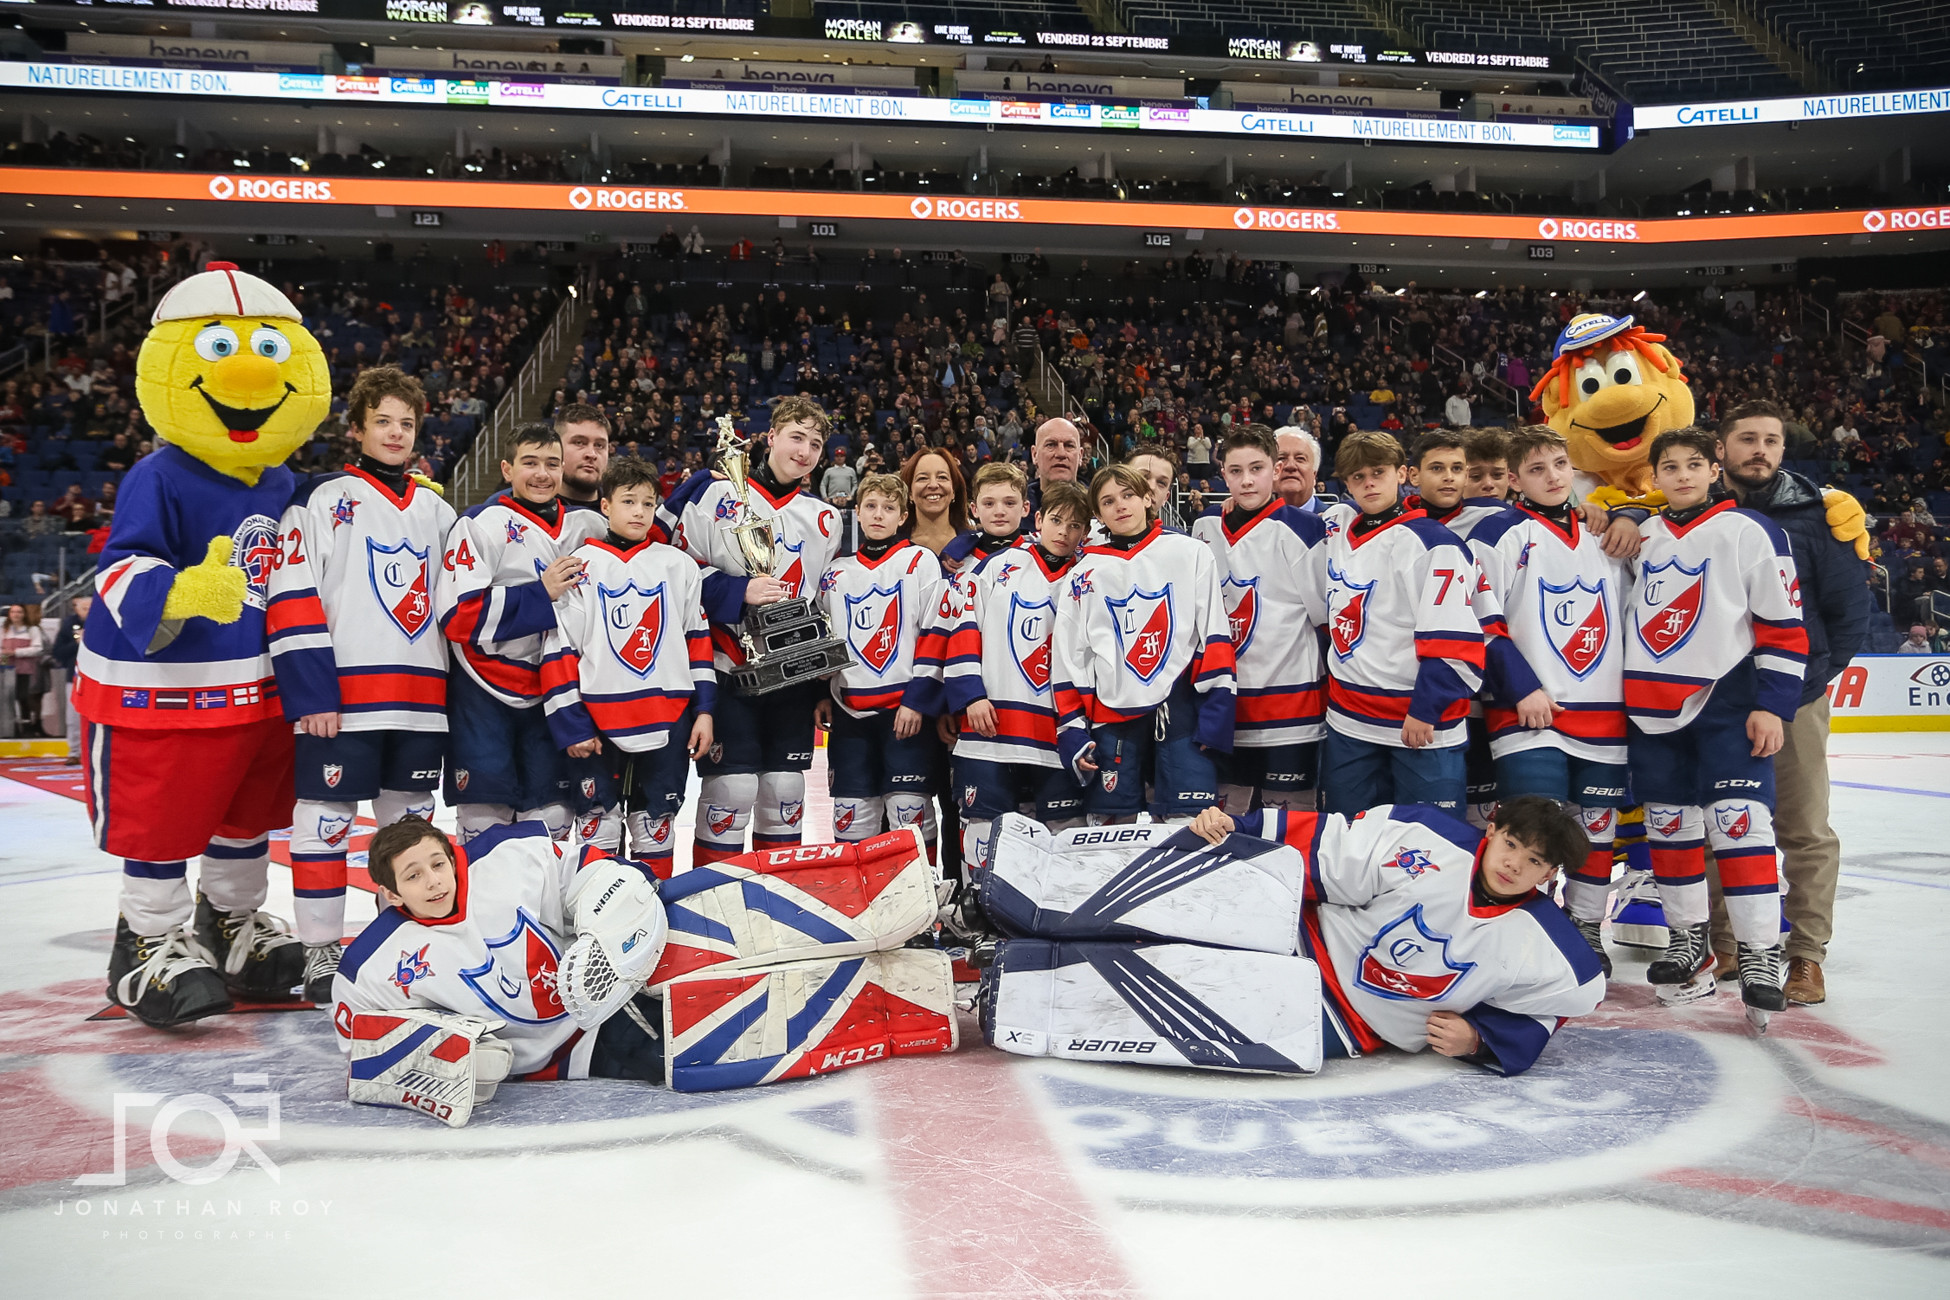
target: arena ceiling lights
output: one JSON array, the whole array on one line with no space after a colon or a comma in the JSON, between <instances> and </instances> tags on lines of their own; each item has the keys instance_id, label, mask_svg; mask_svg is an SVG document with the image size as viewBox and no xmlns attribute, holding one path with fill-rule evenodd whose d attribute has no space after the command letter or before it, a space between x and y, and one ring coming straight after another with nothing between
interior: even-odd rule
<instances>
[{"instance_id":1,"label":"arena ceiling lights","mask_svg":"<svg viewBox=\"0 0 1950 1300\"><path fill-rule=\"evenodd\" d=\"M1179 228L1304 235L1367 235L1529 241L1535 240L1637 246L1950 230L1950 205L1893 209L1625 220L1197 204L802 192L714 188L673 188L364 178L0 168L0 195L262 205L303 209L323 205L446 210L471 209L633 216L706 216L775 217L785 210L802 219L882 220L945 228L967 224L1115 228Z\"/></svg>"}]
</instances>

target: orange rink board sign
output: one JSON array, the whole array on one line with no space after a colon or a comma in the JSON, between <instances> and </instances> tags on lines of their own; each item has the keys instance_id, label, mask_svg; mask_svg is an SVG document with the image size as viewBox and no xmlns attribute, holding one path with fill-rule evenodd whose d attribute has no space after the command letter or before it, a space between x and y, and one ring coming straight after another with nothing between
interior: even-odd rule
<instances>
[{"instance_id":1,"label":"orange rink board sign","mask_svg":"<svg viewBox=\"0 0 1950 1300\"><path fill-rule=\"evenodd\" d=\"M1388 235L1437 238L1536 240L1627 245L1655 245L1950 229L1950 206L1649 219L1607 219L1051 199L830 193L714 188L670 188L470 181L22 168L0 168L0 195L287 206L374 206L642 215L790 216L905 221L919 224L1185 228L1302 234Z\"/></svg>"}]
</instances>

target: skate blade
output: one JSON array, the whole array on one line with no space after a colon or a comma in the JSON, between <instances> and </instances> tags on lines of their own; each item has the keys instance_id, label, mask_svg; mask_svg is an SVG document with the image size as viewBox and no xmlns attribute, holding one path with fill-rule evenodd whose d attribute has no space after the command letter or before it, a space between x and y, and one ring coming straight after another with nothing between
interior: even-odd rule
<instances>
[{"instance_id":1,"label":"skate blade","mask_svg":"<svg viewBox=\"0 0 1950 1300\"><path fill-rule=\"evenodd\" d=\"M242 1002L234 1001L228 1006L216 1009L196 1019L206 1019L217 1016L317 1009L318 1004L303 1000L267 1002ZM85 1018L89 1022L139 1019L132 1010L119 1003L111 1002L101 1010ZM176 1023L183 1024L196 1023L193 1019Z\"/></svg>"},{"instance_id":2,"label":"skate blade","mask_svg":"<svg viewBox=\"0 0 1950 1300\"><path fill-rule=\"evenodd\" d=\"M1754 1030L1757 1035L1764 1035L1767 1031L1770 1019L1775 1012L1746 1005L1743 1009L1746 1021Z\"/></svg>"},{"instance_id":3,"label":"skate blade","mask_svg":"<svg viewBox=\"0 0 1950 1300\"><path fill-rule=\"evenodd\" d=\"M1717 981L1710 971L1684 984L1678 985L1654 985L1657 1000L1663 1005L1672 1006L1686 1005L1712 997L1717 993Z\"/></svg>"}]
</instances>

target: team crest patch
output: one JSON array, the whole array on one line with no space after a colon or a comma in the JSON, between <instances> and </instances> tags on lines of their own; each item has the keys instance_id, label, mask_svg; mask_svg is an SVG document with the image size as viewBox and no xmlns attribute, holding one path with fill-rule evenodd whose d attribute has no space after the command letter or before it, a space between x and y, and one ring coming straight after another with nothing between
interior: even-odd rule
<instances>
[{"instance_id":1,"label":"team crest patch","mask_svg":"<svg viewBox=\"0 0 1950 1300\"><path fill-rule=\"evenodd\" d=\"M1521 549L1515 564L1516 570L1522 570L1528 567L1531 554L1536 545L1535 541L1526 541Z\"/></svg>"},{"instance_id":2,"label":"team crest patch","mask_svg":"<svg viewBox=\"0 0 1950 1300\"><path fill-rule=\"evenodd\" d=\"M1134 588L1130 596L1122 600L1106 599L1125 665L1141 682L1149 683L1157 677L1169 658L1174 629L1174 613L1172 605L1172 584L1167 583L1160 591L1148 592Z\"/></svg>"},{"instance_id":3,"label":"team crest patch","mask_svg":"<svg viewBox=\"0 0 1950 1300\"><path fill-rule=\"evenodd\" d=\"M1716 827L1726 838L1737 841L1746 837L1752 830L1751 805L1742 804L1734 807L1717 806L1713 809Z\"/></svg>"},{"instance_id":4,"label":"team crest patch","mask_svg":"<svg viewBox=\"0 0 1950 1300\"><path fill-rule=\"evenodd\" d=\"M331 512L334 530L343 525L353 524L357 503L347 494L342 494Z\"/></svg>"},{"instance_id":5,"label":"team crest patch","mask_svg":"<svg viewBox=\"0 0 1950 1300\"><path fill-rule=\"evenodd\" d=\"M598 584L601 612L609 643L617 660L639 677L647 677L655 667L660 652L665 612L666 583L645 591L632 580L620 588L614 589Z\"/></svg>"},{"instance_id":6,"label":"team crest patch","mask_svg":"<svg viewBox=\"0 0 1950 1300\"><path fill-rule=\"evenodd\" d=\"M467 789L471 775L469 769L455 769L454 774L455 785L457 791L463 792Z\"/></svg>"},{"instance_id":7,"label":"team crest patch","mask_svg":"<svg viewBox=\"0 0 1950 1300\"><path fill-rule=\"evenodd\" d=\"M834 810L833 827L835 834L842 834L851 828L856 818L857 809L855 804L850 802L844 803L835 803Z\"/></svg>"},{"instance_id":8,"label":"team crest patch","mask_svg":"<svg viewBox=\"0 0 1950 1300\"><path fill-rule=\"evenodd\" d=\"M1648 805L1645 809L1645 821L1649 830L1663 837L1670 837L1678 835L1683 825L1683 809Z\"/></svg>"},{"instance_id":9,"label":"team crest patch","mask_svg":"<svg viewBox=\"0 0 1950 1300\"><path fill-rule=\"evenodd\" d=\"M738 514L739 504L736 498L728 494L719 500L714 509L714 521L720 523L734 522Z\"/></svg>"},{"instance_id":10,"label":"team crest patch","mask_svg":"<svg viewBox=\"0 0 1950 1300\"><path fill-rule=\"evenodd\" d=\"M416 952L401 951L397 960L396 969L390 980L402 994L409 993L411 985L416 981L430 978L434 973L428 958L430 944L421 946Z\"/></svg>"},{"instance_id":11,"label":"team crest patch","mask_svg":"<svg viewBox=\"0 0 1950 1300\"><path fill-rule=\"evenodd\" d=\"M1593 810L1587 810L1584 815L1584 826L1588 834L1602 833L1613 828L1614 809L1602 808Z\"/></svg>"},{"instance_id":12,"label":"team crest patch","mask_svg":"<svg viewBox=\"0 0 1950 1300\"><path fill-rule=\"evenodd\" d=\"M340 784L343 774L343 766L339 764L324 764L322 768L322 775L325 785L329 788L335 788Z\"/></svg>"},{"instance_id":13,"label":"team crest patch","mask_svg":"<svg viewBox=\"0 0 1950 1300\"><path fill-rule=\"evenodd\" d=\"M1094 593L1095 589L1088 571L1078 574L1070 581L1069 590L1072 600L1080 601L1084 596Z\"/></svg>"},{"instance_id":14,"label":"team crest patch","mask_svg":"<svg viewBox=\"0 0 1950 1300\"><path fill-rule=\"evenodd\" d=\"M521 544L524 540L529 524L520 521L511 519L506 521L506 539L509 544Z\"/></svg>"},{"instance_id":15,"label":"team crest patch","mask_svg":"<svg viewBox=\"0 0 1950 1300\"><path fill-rule=\"evenodd\" d=\"M829 569L822 576L819 586L819 591L823 594L829 593L838 586L840 572L836 569Z\"/></svg>"},{"instance_id":16,"label":"team crest patch","mask_svg":"<svg viewBox=\"0 0 1950 1300\"><path fill-rule=\"evenodd\" d=\"M1547 639L1558 657L1575 677L1583 679L1598 665L1609 644L1610 627L1606 580L1601 579L1593 586L1580 578L1561 586L1548 583L1539 578L1539 609Z\"/></svg>"},{"instance_id":17,"label":"team crest patch","mask_svg":"<svg viewBox=\"0 0 1950 1300\"><path fill-rule=\"evenodd\" d=\"M1241 580L1229 574L1221 582L1222 598L1225 602L1235 654L1243 654L1251 643L1257 622L1258 600L1257 585L1260 577Z\"/></svg>"},{"instance_id":18,"label":"team crest patch","mask_svg":"<svg viewBox=\"0 0 1950 1300\"><path fill-rule=\"evenodd\" d=\"M736 810L715 805L707 805L705 812L705 824L711 834L721 836L731 831L736 819Z\"/></svg>"},{"instance_id":19,"label":"team crest patch","mask_svg":"<svg viewBox=\"0 0 1950 1300\"><path fill-rule=\"evenodd\" d=\"M1009 623L1011 656L1028 685L1039 694L1048 693L1051 678L1054 607L1050 599L1030 602L1012 593Z\"/></svg>"},{"instance_id":20,"label":"team crest patch","mask_svg":"<svg viewBox=\"0 0 1950 1300\"><path fill-rule=\"evenodd\" d=\"M783 825L794 828L800 824L803 814L804 806L803 801L781 801L779 805L780 818Z\"/></svg>"},{"instance_id":21,"label":"team crest patch","mask_svg":"<svg viewBox=\"0 0 1950 1300\"><path fill-rule=\"evenodd\" d=\"M1012 576L1023 569L1023 565L1014 561L1005 561L998 566L993 578L994 586L1005 586Z\"/></svg>"},{"instance_id":22,"label":"team crest patch","mask_svg":"<svg viewBox=\"0 0 1950 1300\"><path fill-rule=\"evenodd\" d=\"M1116 770L1107 768L1100 773L1100 783L1103 790L1107 793L1113 793L1117 788L1119 776Z\"/></svg>"},{"instance_id":23,"label":"team crest patch","mask_svg":"<svg viewBox=\"0 0 1950 1300\"><path fill-rule=\"evenodd\" d=\"M1376 933L1358 959L1356 982L1370 993L1394 1000L1433 1000L1445 997L1474 967L1474 963L1453 961L1447 950L1452 938L1434 933L1425 923L1422 904L1418 904Z\"/></svg>"},{"instance_id":24,"label":"team crest patch","mask_svg":"<svg viewBox=\"0 0 1950 1300\"><path fill-rule=\"evenodd\" d=\"M894 660L899 648L904 606L902 589L898 581L890 588L874 586L864 596L844 596L847 642L856 660L878 676L883 675Z\"/></svg>"},{"instance_id":25,"label":"team crest patch","mask_svg":"<svg viewBox=\"0 0 1950 1300\"><path fill-rule=\"evenodd\" d=\"M964 807L972 809L975 805L978 797L978 788L972 785L964 786L962 800Z\"/></svg>"},{"instance_id":26,"label":"team crest patch","mask_svg":"<svg viewBox=\"0 0 1950 1300\"><path fill-rule=\"evenodd\" d=\"M264 515L254 514L242 520L232 534L233 551L230 563L244 572L247 580L245 602L260 611L268 607L268 579L283 561L282 539L276 521Z\"/></svg>"},{"instance_id":27,"label":"team crest patch","mask_svg":"<svg viewBox=\"0 0 1950 1300\"><path fill-rule=\"evenodd\" d=\"M603 810L597 809L586 814L577 831L580 842L589 843L593 841L601 828L603 817Z\"/></svg>"},{"instance_id":28,"label":"team crest patch","mask_svg":"<svg viewBox=\"0 0 1950 1300\"><path fill-rule=\"evenodd\" d=\"M1402 870L1411 878L1417 878L1429 871L1439 871L1440 867L1421 848L1401 847L1397 851L1390 865Z\"/></svg>"},{"instance_id":29,"label":"team crest patch","mask_svg":"<svg viewBox=\"0 0 1950 1300\"><path fill-rule=\"evenodd\" d=\"M430 548L414 548L406 538L391 547L382 547L373 538L366 538L369 578L374 594L392 622L409 641L416 641L431 621L428 563Z\"/></svg>"},{"instance_id":30,"label":"team crest patch","mask_svg":"<svg viewBox=\"0 0 1950 1300\"><path fill-rule=\"evenodd\" d=\"M672 818L666 815L647 820L647 837L650 843L661 846L668 842L671 834Z\"/></svg>"},{"instance_id":31,"label":"team crest patch","mask_svg":"<svg viewBox=\"0 0 1950 1300\"><path fill-rule=\"evenodd\" d=\"M708 753L709 760L713 763L719 763L723 761L724 748L722 743L714 743L711 747Z\"/></svg>"},{"instance_id":32,"label":"team crest patch","mask_svg":"<svg viewBox=\"0 0 1950 1300\"><path fill-rule=\"evenodd\" d=\"M320 815L317 824L317 838L330 848L341 848L347 843L354 818L346 815Z\"/></svg>"},{"instance_id":33,"label":"team crest patch","mask_svg":"<svg viewBox=\"0 0 1950 1300\"><path fill-rule=\"evenodd\" d=\"M593 799L596 795L597 781L592 777L583 777L580 783L581 792L585 798Z\"/></svg>"},{"instance_id":34,"label":"team crest patch","mask_svg":"<svg viewBox=\"0 0 1950 1300\"><path fill-rule=\"evenodd\" d=\"M1675 557L1656 566L1648 565L1643 568L1638 599L1637 634L1642 644L1655 660L1663 659L1685 645L1697 626L1704 595L1704 578L1711 561L1703 558L1697 568L1688 568Z\"/></svg>"},{"instance_id":35,"label":"team crest patch","mask_svg":"<svg viewBox=\"0 0 1950 1300\"><path fill-rule=\"evenodd\" d=\"M525 909L517 907L515 926L505 935L487 942L488 960L482 965L460 971L461 977L495 1016L525 1024L545 1024L566 1016L557 988L558 950L554 941Z\"/></svg>"},{"instance_id":36,"label":"team crest patch","mask_svg":"<svg viewBox=\"0 0 1950 1300\"><path fill-rule=\"evenodd\" d=\"M788 599L795 598L799 595L804 585L803 542L796 545L782 537L778 537L775 543L776 547L790 555L791 559L782 572L777 575L779 581L785 586Z\"/></svg>"},{"instance_id":37,"label":"team crest patch","mask_svg":"<svg viewBox=\"0 0 1950 1300\"><path fill-rule=\"evenodd\" d=\"M1337 657L1346 660L1365 639L1367 606L1378 579L1364 584L1352 582L1329 561L1327 571L1330 582L1328 593L1330 639Z\"/></svg>"}]
</instances>

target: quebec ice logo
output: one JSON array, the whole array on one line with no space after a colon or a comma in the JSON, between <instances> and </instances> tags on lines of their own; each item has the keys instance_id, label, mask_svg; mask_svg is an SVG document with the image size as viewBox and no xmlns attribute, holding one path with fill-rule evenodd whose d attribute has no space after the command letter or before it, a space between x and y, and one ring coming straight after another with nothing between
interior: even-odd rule
<instances>
[{"instance_id":1,"label":"quebec ice logo","mask_svg":"<svg viewBox=\"0 0 1950 1300\"><path fill-rule=\"evenodd\" d=\"M1447 950L1452 938L1436 934L1425 925L1422 904L1418 904L1376 933L1361 955L1357 964L1356 983L1371 993L1393 1000L1435 1000L1446 996L1474 967L1474 963L1452 961Z\"/></svg>"},{"instance_id":2,"label":"quebec ice logo","mask_svg":"<svg viewBox=\"0 0 1950 1300\"><path fill-rule=\"evenodd\" d=\"M1588 676L1602 658L1609 641L1610 628L1605 579L1593 586L1580 578L1566 585L1552 585L1539 578L1539 609L1548 641L1559 658L1575 677L1582 679Z\"/></svg>"},{"instance_id":3,"label":"quebec ice logo","mask_svg":"<svg viewBox=\"0 0 1950 1300\"><path fill-rule=\"evenodd\" d=\"M844 596L848 643L858 660L877 676L883 675L893 660L899 645L904 604L900 585L897 581L892 588L873 587L864 596Z\"/></svg>"},{"instance_id":4,"label":"quebec ice logo","mask_svg":"<svg viewBox=\"0 0 1950 1300\"><path fill-rule=\"evenodd\" d=\"M392 622L410 642L417 640L429 624L431 611L428 576L429 548L413 548L405 538L390 548L381 546L373 538L367 538L369 579L376 598Z\"/></svg>"},{"instance_id":5,"label":"quebec ice logo","mask_svg":"<svg viewBox=\"0 0 1950 1300\"><path fill-rule=\"evenodd\" d=\"M276 522L265 515L253 514L244 519L232 533L232 564L244 572L247 582L245 602L260 611L268 607L268 578L278 566L282 557L281 539Z\"/></svg>"},{"instance_id":6,"label":"quebec ice logo","mask_svg":"<svg viewBox=\"0 0 1950 1300\"><path fill-rule=\"evenodd\" d=\"M633 580L614 590L598 583L599 600L608 642L617 660L640 678L647 677L656 665L662 641L666 584L660 584L649 590L642 589Z\"/></svg>"},{"instance_id":7,"label":"quebec ice logo","mask_svg":"<svg viewBox=\"0 0 1950 1300\"><path fill-rule=\"evenodd\" d=\"M1661 660L1685 645L1697 625L1703 599L1704 579L1710 560L1703 559L1696 568L1688 568L1675 557L1658 565L1645 565L1642 572L1637 633L1642 644L1655 660ZM1670 570L1675 571L1672 576L1659 577Z\"/></svg>"},{"instance_id":8,"label":"quebec ice logo","mask_svg":"<svg viewBox=\"0 0 1950 1300\"><path fill-rule=\"evenodd\" d=\"M1039 694L1047 693L1050 686L1054 609L1052 600L1030 602L1012 594L1009 621L1011 655L1028 685Z\"/></svg>"},{"instance_id":9,"label":"quebec ice logo","mask_svg":"<svg viewBox=\"0 0 1950 1300\"><path fill-rule=\"evenodd\" d=\"M1134 588L1130 596L1121 600L1106 598L1125 664L1140 681L1148 684L1156 678L1168 659L1174 628L1174 619L1171 601L1172 583L1159 591L1149 592Z\"/></svg>"},{"instance_id":10,"label":"quebec ice logo","mask_svg":"<svg viewBox=\"0 0 1950 1300\"><path fill-rule=\"evenodd\" d=\"M1256 626L1258 607L1257 592L1258 576L1242 581L1228 574L1222 581L1222 598L1226 605L1235 654L1243 654L1251 643Z\"/></svg>"},{"instance_id":11,"label":"quebec ice logo","mask_svg":"<svg viewBox=\"0 0 1950 1300\"><path fill-rule=\"evenodd\" d=\"M488 942L489 960L483 965L461 971L461 977L495 1016L525 1024L546 1024L567 1015L557 991L557 964L560 956L555 944L525 909L517 909L517 921L508 934Z\"/></svg>"}]
</instances>

